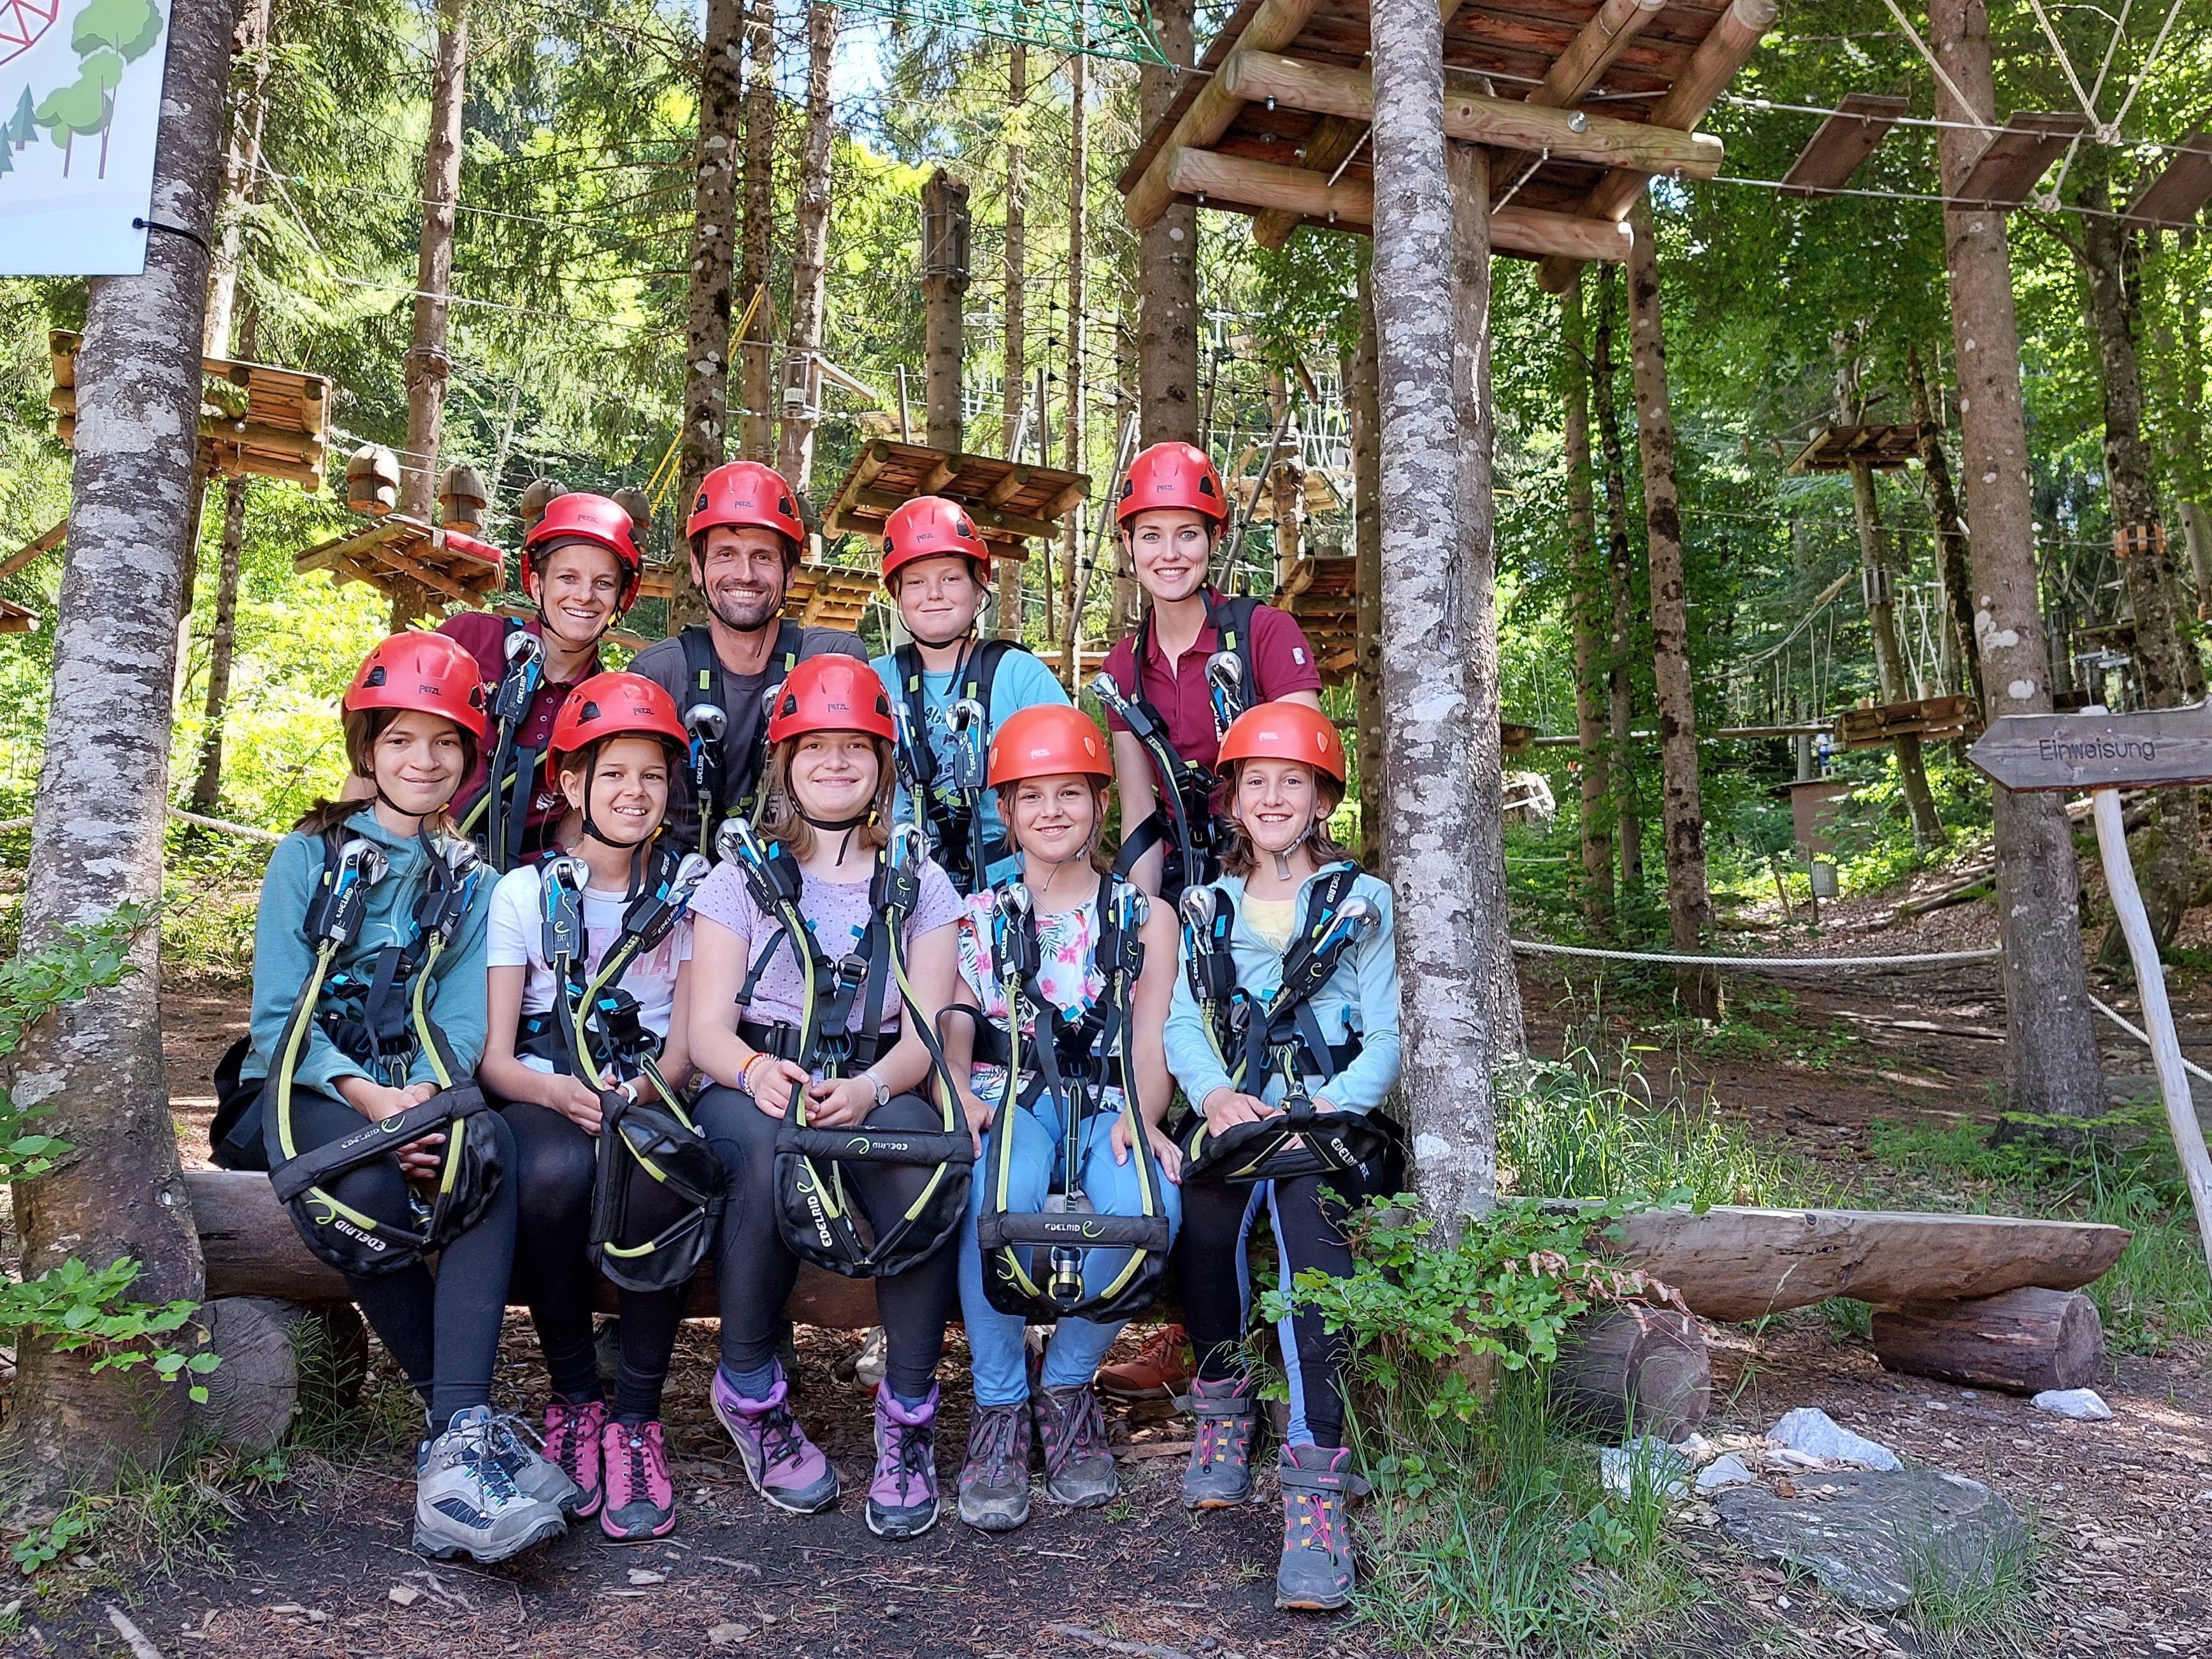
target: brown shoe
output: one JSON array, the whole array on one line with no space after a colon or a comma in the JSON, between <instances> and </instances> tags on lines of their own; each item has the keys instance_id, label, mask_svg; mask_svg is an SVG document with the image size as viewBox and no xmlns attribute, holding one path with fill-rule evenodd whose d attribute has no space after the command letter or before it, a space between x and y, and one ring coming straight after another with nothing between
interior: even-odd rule
<instances>
[{"instance_id":1,"label":"brown shoe","mask_svg":"<svg viewBox=\"0 0 2212 1659\"><path fill-rule=\"evenodd\" d=\"M1194 1376L1187 1334L1180 1324L1170 1324L1157 1329L1130 1361L1101 1369L1096 1382L1100 1393L1121 1400L1169 1399L1180 1391Z\"/></svg>"}]
</instances>

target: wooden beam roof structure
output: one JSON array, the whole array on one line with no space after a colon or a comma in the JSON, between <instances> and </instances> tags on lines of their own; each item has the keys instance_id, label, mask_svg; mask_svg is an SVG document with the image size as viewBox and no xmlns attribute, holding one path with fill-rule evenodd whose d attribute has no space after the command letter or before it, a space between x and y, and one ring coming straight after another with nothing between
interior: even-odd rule
<instances>
[{"instance_id":1,"label":"wooden beam roof structure","mask_svg":"<svg viewBox=\"0 0 2212 1659\"><path fill-rule=\"evenodd\" d=\"M921 444L877 438L863 447L823 516L824 532L880 538L889 514L915 495L938 495L957 502L967 510L995 556L1021 560L1027 538L1060 538L1063 516L1089 496L1091 483L1087 474L984 456L943 451Z\"/></svg>"},{"instance_id":2,"label":"wooden beam roof structure","mask_svg":"<svg viewBox=\"0 0 2212 1659\"><path fill-rule=\"evenodd\" d=\"M1921 427L1912 423L1879 425L1841 425L1820 428L1788 466L1790 476L1801 476L1808 472L1847 471L1856 463L1864 462L1877 471L1901 470L1917 460Z\"/></svg>"},{"instance_id":3,"label":"wooden beam roof structure","mask_svg":"<svg viewBox=\"0 0 2212 1659\"><path fill-rule=\"evenodd\" d=\"M1560 262L1568 270L1590 259L1626 260L1630 237L1621 222L1656 173L1693 180L1717 176L1724 157L1719 141L1693 131L1774 20L1776 0L1442 0L1447 133L1492 149L1492 246L1500 252ZM1260 243L1276 246L1301 223L1357 234L1370 230L1373 213L1368 0L1247 0L1213 39L1177 97L1141 142L1118 179L1128 222L1141 230L1177 201L1249 213Z\"/></svg>"}]
</instances>

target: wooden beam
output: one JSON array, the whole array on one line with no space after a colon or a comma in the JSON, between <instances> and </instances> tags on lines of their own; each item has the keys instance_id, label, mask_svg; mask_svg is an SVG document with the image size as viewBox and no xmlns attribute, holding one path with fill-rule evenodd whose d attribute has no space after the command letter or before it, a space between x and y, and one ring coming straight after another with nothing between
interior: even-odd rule
<instances>
[{"instance_id":1,"label":"wooden beam","mask_svg":"<svg viewBox=\"0 0 2212 1659\"><path fill-rule=\"evenodd\" d=\"M2161 173L2125 210L2126 223L2142 228L2181 226L2191 222L2212 195L2212 133L2201 128L2191 132L2169 160Z\"/></svg>"},{"instance_id":2,"label":"wooden beam","mask_svg":"<svg viewBox=\"0 0 2212 1659\"><path fill-rule=\"evenodd\" d=\"M1229 91L1218 73L1208 81L1176 124L1125 200L1125 218L1134 229L1146 229L1158 220L1177 194L1170 179L1178 150L1211 146L1226 131L1244 101ZM1292 42L1303 30L1317 0L1263 0L1241 35L1240 50L1277 51Z\"/></svg>"},{"instance_id":3,"label":"wooden beam","mask_svg":"<svg viewBox=\"0 0 2212 1659\"><path fill-rule=\"evenodd\" d=\"M953 478L960 470L960 457L956 453L946 455L936 463L920 482L915 492L916 495L934 495Z\"/></svg>"},{"instance_id":4,"label":"wooden beam","mask_svg":"<svg viewBox=\"0 0 2212 1659\"><path fill-rule=\"evenodd\" d=\"M2024 204L2038 180L2069 144L2088 127L2087 117L2077 112L2015 112L1983 150L1952 199L1975 205L2009 209Z\"/></svg>"},{"instance_id":5,"label":"wooden beam","mask_svg":"<svg viewBox=\"0 0 2212 1659\"><path fill-rule=\"evenodd\" d=\"M1301 167L1326 176L1332 175L1364 142L1369 128L1364 120L1329 115L1318 123L1307 142ZM1285 210L1267 210L1255 216L1253 231L1254 242L1265 248L1278 249L1304 221L1301 216Z\"/></svg>"},{"instance_id":6,"label":"wooden beam","mask_svg":"<svg viewBox=\"0 0 2212 1659\"><path fill-rule=\"evenodd\" d=\"M1058 520L1089 496L1090 479L1085 477L1067 483L1037 509L1036 517L1044 520Z\"/></svg>"},{"instance_id":7,"label":"wooden beam","mask_svg":"<svg viewBox=\"0 0 2212 1659\"><path fill-rule=\"evenodd\" d=\"M1647 173L1680 171L1684 175L1707 179L1718 174L1724 156L1722 144L1714 137L1577 111L1571 112L1453 89L1448 86L1443 97L1443 125L1448 137L1521 150L1547 150L1556 158L1595 165L1635 167ZM1216 77L1245 103L1271 98L1291 107L1366 121L1371 118L1374 96L1368 74L1240 46Z\"/></svg>"},{"instance_id":8,"label":"wooden beam","mask_svg":"<svg viewBox=\"0 0 2212 1659\"><path fill-rule=\"evenodd\" d=\"M1010 466L1006 474L986 491L981 499L981 504L992 507L1001 507L1024 487L1030 478L1030 471L1027 466L1017 464Z\"/></svg>"},{"instance_id":9,"label":"wooden beam","mask_svg":"<svg viewBox=\"0 0 2212 1659\"><path fill-rule=\"evenodd\" d=\"M1664 7L1668 0L1607 0L1546 74L1543 82L1528 95L1528 102L1565 109L1572 107L1591 91L1620 53Z\"/></svg>"},{"instance_id":10,"label":"wooden beam","mask_svg":"<svg viewBox=\"0 0 2212 1659\"><path fill-rule=\"evenodd\" d=\"M67 520L64 520L0 562L0 580L12 577L41 555L61 544L67 534Z\"/></svg>"},{"instance_id":11,"label":"wooden beam","mask_svg":"<svg viewBox=\"0 0 2212 1659\"><path fill-rule=\"evenodd\" d=\"M1854 92L1844 97L1836 112L1825 120L1794 162L1783 184L1792 193L1808 196L1832 194L1839 191L1876 149L1909 106L1906 98Z\"/></svg>"},{"instance_id":12,"label":"wooden beam","mask_svg":"<svg viewBox=\"0 0 2212 1659\"><path fill-rule=\"evenodd\" d=\"M1331 187L1322 176L1300 168L1254 161L1200 150L1174 152L1172 173L1179 191L1243 207L1278 209L1296 212L1303 218L1326 220L1333 212L1346 228L1367 228L1373 220L1373 189L1369 182L1346 180ZM1631 235L1626 225L1561 214L1509 207L1492 211L1491 240L1497 250L1536 256L1556 254L1575 260L1626 260Z\"/></svg>"},{"instance_id":13,"label":"wooden beam","mask_svg":"<svg viewBox=\"0 0 2212 1659\"><path fill-rule=\"evenodd\" d=\"M1772 25L1778 11L1777 0L1733 0L1728 10L1717 21L1681 76L1652 106L1650 125L1689 131L1710 109ZM1584 211L1591 217L1621 220L1644 190L1649 173L1624 167L1609 173L1594 190Z\"/></svg>"}]
</instances>

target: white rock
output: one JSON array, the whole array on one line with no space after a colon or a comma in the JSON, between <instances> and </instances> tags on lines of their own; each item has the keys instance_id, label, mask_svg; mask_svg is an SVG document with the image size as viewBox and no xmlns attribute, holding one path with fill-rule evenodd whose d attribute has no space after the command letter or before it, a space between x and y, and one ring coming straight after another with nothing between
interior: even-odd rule
<instances>
[{"instance_id":1,"label":"white rock","mask_svg":"<svg viewBox=\"0 0 2212 1659\"><path fill-rule=\"evenodd\" d=\"M1690 1462L1680 1451L1654 1436L1647 1435L1631 1440L1621 1447L1603 1449L1601 1453L1601 1479L1607 1490L1625 1495L1633 1492L1640 1482L1648 1490L1658 1490L1671 1500L1688 1497Z\"/></svg>"},{"instance_id":2,"label":"white rock","mask_svg":"<svg viewBox=\"0 0 2212 1659\"><path fill-rule=\"evenodd\" d=\"M1785 1413L1768 1432L1768 1441L1831 1462L1856 1464L1879 1470L1898 1470L1904 1465L1891 1449L1845 1429L1818 1408L1800 1407Z\"/></svg>"},{"instance_id":3,"label":"white rock","mask_svg":"<svg viewBox=\"0 0 2212 1659\"><path fill-rule=\"evenodd\" d=\"M1732 1453L1722 1455L1699 1470L1696 1477L1696 1487L1700 1492L1707 1492L1730 1486L1749 1483L1755 1478L1741 1457Z\"/></svg>"},{"instance_id":4,"label":"white rock","mask_svg":"<svg viewBox=\"0 0 2212 1659\"><path fill-rule=\"evenodd\" d=\"M392 1602L402 1607L410 1607L422 1597L423 1592L412 1587L403 1585L394 1585L388 1589L387 1597Z\"/></svg>"},{"instance_id":5,"label":"white rock","mask_svg":"<svg viewBox=\"0 0 2212 1659\"><path fill-rule=\"evenodd\" d=\"M1703 1466L1720 1455L1722 1448L1693 1430L1676 1443L1676 1449L1695 1466Z\"/></svg>"},{"instance_id":6,"label":"white rock","mask_svg":"<svg viewBox=\"0 0 2212 1659\"><path fill-rule=\"evenodd\" d=\"M2033 1407L2081 1422L2110 1420L2114 1415L2110 1407L2094 1389L2082 1388L2065 1390L2046 1390L2034 1395L2030 1402Z\"/></svg>"}]
</instances>

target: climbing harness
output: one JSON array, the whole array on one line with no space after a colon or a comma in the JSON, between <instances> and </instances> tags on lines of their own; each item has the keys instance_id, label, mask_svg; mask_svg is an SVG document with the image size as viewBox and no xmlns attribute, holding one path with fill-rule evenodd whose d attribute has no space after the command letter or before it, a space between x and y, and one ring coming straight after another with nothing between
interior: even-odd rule
<instances>
[{"instance_id":1,"label":"climbing harness","mask_svg":"<svg viewBox=\"0 0 2212 1659\"><path fill-rule=\"evenodd\" d=\"M1239 987L1229 944L1236 913L1228 896L1214 885L1189 889L1180 906L1188 978L1217 1053L1240 1091L1255 1094L1268 1072L1281 1077L1285 1088L1280 1113L1214 1134L1200 1113L1184 1139L1186 1180L1241 1182L1353 1170L1394 1154L1403 1139L1397 1125L1382 1113L1316 1112L1309 1085L1339 1074L1361 1051L1357 1032L1333 1044L1310 1006L1346 953L1380 924L1376 908L1352 890L1358 871L1347 862L1322 873L1308 891L1300 926L1284 956L1280 985L1263 1005Z\"/></svg>"},{"instance_id":2,"label":"climbing harness","mask_svg":"<svg viewBox=\"0 0 2212 1659\"><path fill-rule=\"evenodd\" d=\"M725 710L714 703L701 702L686 708L683 717L687 739L687 757L699 821L699 852L705 856L711 848L715 801L720 796L723 768L721 746L728 722Z\"/></svg>"},{"instance_id":3,"label":"climbing harness","mask_svg":"<svg viewBox=\"0 0 2212 1659\"><path fill-rule=\"evenodd\" d=\"M1008 1010L1004 1030L974 1008L958 1007L975 1028L975 1058L1004 1066L1006 1079L994 1109L992 1143L983 1161L984 1188L979 1224L985 1292L994 1309L1036 1320L1072 1317L1109 1322L1128 1318L1156 1300L1165 1273L1170 1236L1159 1171L1140 1113L1133 1067L1133 1000L1145 956L1141 934L1149 902L1133 884L1109 875L1101 878L1095 906L1099 928L1094 958L1105 981L1091 1006L1071 1018L1041 988L1042 951L1032 899L1025 884L1015 882L999 895L990 945ZM1123 1121L1136 1164L1140 1212L1134 1216L1100 1215L1081 1188L1082 1165L1092 1121L1103 1111L1109 1069L1118 1077ZM1008 1209L1015 1113L1050 1094L1064 1127L1061 1191L1048 1194L1043 1212L1026 1214ZM1086 1249L1127 1249L1130 1258L1106 1285L1086 1296L1082 1267ZM1034 1030L1034 1073L1024 1085L1025 1018Z\"/></svg>"},{"instance_id":4,"label":"climbing harness","mask_svg":"<svg viewBox=\"0 0 2212 1659\"><path fill-rule=\"evenodd\" d=\"M719 847L714 833L720 820L732 815L752 818L768 746L764 733L768 714L790 672L801 659L805 630L788 619L779 621L777 636L769 659L769 676L756 705L735 708L709 629L701 624L688 625L680 635L688 690L695 698L683 715L690 738L693 787L700 804L700 849L706 853ZM740 763L732 774L724 738L734 721Z\"/></svg>"},{"instance_id":5,"label":"climbing harness","mask_svg":"<svg viewBox=\"0 0 2212 1659\"><path fill-rule=\"evenodd\" d=\"M929 737L923 665L918 649L902 644L893 653L900 689L898 759L919 823L928 836L931 854L963 894L988 885L989 866L1007 855L1005 839L987 842L981 804L986 785L986 758L989 740L988 698L1000 665L1011 651L1026 649L1010 641L992 638L964 652L954 669L945 724L951 736L951 756L941 767Z\"/></svg>"},{"instance_id":6,"label":"climbing harness","mask_svg":"<svg viewBox=\"0 0 2212 1659\"><path fill-rule=\"evenodd\" d=\"M505 665L490 708L496 734L483 792L460 822L461 831L477 839L492 868L501 875L521 862L527 811L544 751L518 747L519 737L543 680L543 644L523 623L508 619L503 641Z\"/></svg>"},{"instance_id":7,"label":"climbing harness","mask_svg":"<svg viewBox=\"0 0 2212 1659\"><path fill-rule=\"evenodd\" d=\"M834 1079L854 1076L893 1045L880 1030L887 988L892 986L930 1057L941 1119L937 1130L810 1126L806 1085L795 1084L784 1108L775 1149L775 1190L779 1229L788 1248L805 1260L846 1277L890 1276L916 1264L948 1242L964 1217L974 1153L936 1032L915 997L904 965L902 932L919 897L925 838L912 824L896 825L877 864L870 896L872 921L853 951L834 958L824 951L800 908L805 875L781 842L762 844L744 818L732 817L722 825L719 851L741 870L757 905L779 930L757 957L738 996L740 1034L751 1047ZM888 1228L870 1230L846 1188L845 1164L863 1163L912 1164L932 1170L919 1196ZM757 983L776 949L787 945L801 970L801 1021L796 1025L744 1019Z\"/></svg>"},{"instance_id":8,"label":"climbing harness","mask_svg":"<svg viewBox=\"0 0 2212 1659\"><path fill-rule=\"evenodd\" d=\"M389 868L384 854L365 838L325 836L325 866L302 926L316 959L281 1035L265 1099L274 1105L271 1182L306 1243L318 1257L348 1274L372 1277L398 1271L442 1248L481 1218L495 1195L504 1170L497 1145L489 1133L471 1133L471 1119L489 1108L482 1091L465 1078L442 1031L428 1016L424 1001L438 961L465 921L483 864L474 846L464 841L439 844L425 830L420 837L430 878L413 911L411 939L381 950L368 977L331 973L335 958L359 938L369 890ZM416 1053L425 1054L440 1091L431 1098L304 1153L295 1143L292 1117L295 1071L312 1023L380 1082L403 1086ZM408 1187L411 1227L386 1223L343 1203L323 1184L441 1130L446 1133L441 1168L427 1197L413 1182Z\"/></svg>"}]
</instances>

